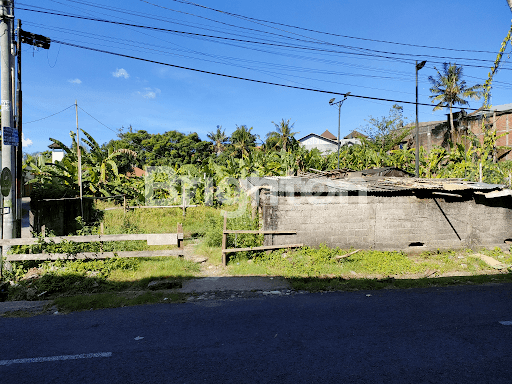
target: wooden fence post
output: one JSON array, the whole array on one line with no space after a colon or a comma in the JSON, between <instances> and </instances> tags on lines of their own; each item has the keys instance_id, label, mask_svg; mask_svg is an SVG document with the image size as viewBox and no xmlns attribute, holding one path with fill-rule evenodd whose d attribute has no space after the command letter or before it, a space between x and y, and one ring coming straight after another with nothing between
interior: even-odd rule
<instances>
[{"instance_id":1,"label":"wooden fence post","mask_svg":"<svg viewBox=\"0 0 512 384\"><path fill-rule=\"evenodd\" d=\"M123 205L124 213L126 213L127 209L126 199L126 195L123 195Z\"/></svg>"},{"instance_id":2,"label":"wooden fence post","mask_svg":"<svg viewBox=\"0 0 512 384\"><path fill-rule=\"evenodd\" d=\"M185 192L183 189L182 196L182 203L183 217L185 217L186 213L186 203Z\"/></svg>"},{"instance_id":3,"label":"wooden fence post","mask_svg":"<svg viewBox=\"0 0 512 384\"><path fill-rule=\"evenodd\" d=\"M41 226L41 230L43 241L44 243L45 241L46 233L46 229L45 225L43 225ZM47 252L43 249L42 252L44 254Z\"/></svg>"},{"instance_id":4,"label":"wooden fence post","mask_svg":"<svg viewBox=\"0 0 512 384\"><path fill-rule=\"evenodd\" d=\"M223 266L226 266L227 264L227 253L225 252L227 245L227 232L226 234L227 226L227 213L225 210L224 215L223 229L222 242L222 262Z\"/></svg>"},{"instance_id":5,"label":"wooden fence post","mask_svg":"<svg viewBox=\"0 0 512 384\"><path fill-rule=\"evenodd\" d=\"M181 223L178 223L177 226L178 242L178 246L179 250L183 251L184 249L184 240L182 237L180 240L180 234L183 234L183 228ZM184 255L185 254L180 255L183 257Z\"/></svg>"}]
</instances>

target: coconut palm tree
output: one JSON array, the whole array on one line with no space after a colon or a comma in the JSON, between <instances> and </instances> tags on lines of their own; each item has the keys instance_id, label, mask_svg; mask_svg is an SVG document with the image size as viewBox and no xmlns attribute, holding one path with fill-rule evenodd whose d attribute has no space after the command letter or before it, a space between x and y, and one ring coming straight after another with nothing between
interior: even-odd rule
<instances>
[{"instance_id":1,"label":"coconut palm tree","mask_svg":"<svg viewBox=\"0 0 512 384\"><path fill-rule=\"evenodd\" d=\"M225 134L225 130L222 130L222 126L217 125L217 130L214 132L209 132L207 135L208 139L212 141L214 150L217 155L220 155L223 151L227 142L229 141L229 137Z\"/></svg>"},{"instance_id":2,"label":"coconut palm tree","mask_svg":"<svg viewBox=\"0 0 512 384\"><path fill-rule=\"evenodd\" d=\"M480 99L483 93L483 87L479 84L469 87L463 79L463 72L462 66L457 66L456 64L444 63L442 73L435 66L434 69L438 72L435 77L429 75L429 80L433 86L430 88L431 94L430 99L437 103L433 110L445 108L449 109L451 134L452 140L455 138L455 129L453 119L453 113L452 108L456 105L469 105L467 98L472 98L476 100Z\"/></svg>"},{"instance_id":3,"label":"coconut palm tree","mask_svg":"<svg viewBox=\"0 0 512 384\"><path fill-rule=\"evenodd\" d=\"M280 123L271 122L275 125L275 131L270 132L266 135L267 139L266 142L267 146L275 148L279 147L286 151L288 147L292 144L294 140L294 135L298 133L292 131L294 124L290 124L290 119L286 120L282 119Z\"/></svg>"},{"instance_id":4,"label":"coconut palm tree","mask_svg":"<svg viewBox=\"0 0 512 384\"><path fill-rule=\"evenodd\" d=\"M245 125L240 125L242 126L238 126L231 136L231 142L233 150L238 154L241 154L241 158L247 157L251 149L255 147L256 141L258 136L251 133L253 127L249 128Z\"/></svg>"}]
</instances>

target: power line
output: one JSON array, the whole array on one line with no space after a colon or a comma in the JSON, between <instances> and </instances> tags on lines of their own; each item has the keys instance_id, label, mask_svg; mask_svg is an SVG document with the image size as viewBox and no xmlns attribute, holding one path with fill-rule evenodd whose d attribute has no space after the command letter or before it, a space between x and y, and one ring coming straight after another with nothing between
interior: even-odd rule
<instances>
[{"instance_id":1,"label":"power line","mask_svg":"<svg viewBox=\"0 0 512 384\"><path fill-rule=\"evenodd\" d=\"M78 106L78 108L79 108L89 116L100 124L102 125L113 132L117 134L119 132L117 132L106 125L97 119L82 108L83 107Z\"/></svg>"},{"instance_id":2,"label":"power line","mask_svg":"<svg viewBox=\"0 0 512 384\"><path fill-rule=\"evenodd\" d=\"M360 52L347 52L311 47L300 45L283 44L278 42L270 42L250 40L239 39L222 36L207 35L203 34L169 29L115 21L77 15L66 14L58 12L54 12L22 8L18 9L34 12L66 17L99 22L111 24L127 26L152 30L162 32L167 32L185 35L200 38L221 40L254 44L284 48L289 48L310 51L353 55L357 56L372 57L377 57L392 60L412 63L414 59L391 57L384 55L405 55L418 58L423 58L428 57L452 60L468 60L488 62L492 62L492 60L477 59L469 58L455 58L427 55L414 55L374 50L358 47L353 47L327 43L327 44L347 49L356 49L360 51L375 52L380 54L372 54ZM469 64L465 64L465 66L477 68L484 68L488 69L488 66ZM446 60L441 62L429 60L433 64L443 64ZM501 68L504 70L512 70L512 68Z\"/></svg>"},{"instance_id":3,"label":"power line","mask_svg":"<svg viewBox=\"0 0 512 384\"><path fill-rule=\"evenodd\" d=\"M267 68L272 67L278 70L287 70L295 72L310 73L326 75L373 78L406 81L404 77L400 78L392 76L382 76L325 70L319 70L311 68L306 68L295 66L284 65L270 62L265 62L249 60L245 60L234 57L224 57L206 54L197 52L198 54L215 59L198 58L193 56L181 55L147 47L166 48L152 44L145 44L144 46L125 43L101 35L91 34L98 40L110 41L117 44L122 44L134 48L143 50L156 52L164 54L205 61L211 63L227 65L245 69L253 70L271 74L277 74L291 76L287 74L274 72L232 63L236 60L244 62L252 63L256 65L263 65ZM295 75L290 75L300 78L308 79L308 78ZM371 71L384 72L374 69L367 69ZM68 35L74 33L72 32L67 32ZM36 24L27 22L26 24ZM56 28L47 28L51 30ZM112 48L115 46L109 46ZM309 79L313 80L317 79Z\"/></svg>"},{"instance_id":4,"label":"power line","mask_svg":"<svg viewBox=\"0 0 512 384\"><path fill-rule=\"evenodd\" d=\"M246 16L228 12L205 6L185 0L171 0L173 1L210 10L227 15L252 21L256 21L266 23L302 30L332 36L374 42L390 44L406 46L421 48L436 49L461 52L484 53L498 54L494 51L474 50L470 50L441 47L437 47L404 43L358 37L351 36L332 33L310 29L282 23L272 21L264 20ZM139 0L151 5L158 6L145 0Z\"/></svg>"},{"instance_id":5,"label":"power line","mask_svg":"<svg viewBox=\"0 0 512 384\"><path fill-rule=\"evenodd\" d=\"M156 4L151 3L144 0L141 1L151 5L171 11L180 13L191 16L196 17L235 28L245 29L250 31L274 35L289 39L290 37L277 34L271 32L254 29L227 23L191 13L186 12L173 9ZM111 7L99 6L99 5L83 1L71 0L65 0L72 3L104 9L109 11L147 18L154 20L168 22L174 19L163 18L159 18L146 14L136 13ZM404 53L389 52L370 49L360 47L356 47L334 44L284 30L278 29L279 30L299 36L307 38L309 43L313 43L312 39L319 43L338 46L358 50L366 50L372 52L377 52L395 55L409 55ZM473 60L486 62L493 61L491 60L487 60L471 58L452 58L428 55L415 55L422 58L429 57L447 59L455 61L460 60ZM477 51L436 47L418 46L419 47L423 47L465 52L483 52L496 54L495 52L485 51ZM392 43L394 44L416 46L412 44ZM174 21L176 24L191 26L189 25ZM55 0L51 0L57 3L64 5L62 2ZM185 3L200 6L194 3L189 2ZM203 26L200 27L207 30L212 30ZM367 40L380 42L379 40L365 39ZM34 7L36 8L45 9L41 7ZM266 27L269 27L264 24L260 24ZM300 39L293 39L295 40L304 41ZM252 20L258 20L256 19L248 18ZM313 31L319 33L324 33L317 31ZM243 18L247 17L238 15ZM264 21L271 23L270 21ZM222 13L223 11L218 11Z\"/></svg>"},{"instance_id":6,"label":"power line","mask_svg":"<svg viewBox=\"0 0 512 384\"><path fill-rule=\"evenodd\" d=\"M291 75L280 72L275 72L242 65L234 64L233 61L239 61L251 63L257 65L263 65L267 68L273 67L277 69L286 70L294 72L313 73L326 75L373 78L388 79L392 80L407 81L401 78L386 76L378 76L366 74L360 74L344 72L311 69L294 66L283 65L275 63L240 59L235 57L222 57L198 52L198 54L212 58L216 58L218 61L209 59L177 54L155 49L147 48L150 46L165 48L152 44L145 44L144 46L125 43L122 41L133 42L130 40L116 39L96 34L88 33L87 35L93 36L97 40L101 40L110 41L132 47L175 56L205 61L209 63L213 63L231 66L277 76L286 76L288 81L293 81L298 84L301 83L288 77L294 77L301 79L320 81L333 84L337 84L354 87L358 87L385 91L403 93L407 94L408 92L399 91L345 83L329 80L324 80L301 76L295 74ZM55 27L46 27L51 30L64 31L68 34L73 34L84 35L83 33L63 28ZM30 22L26 22L26 24L38 26L45 26L40 24Z\"/></svg>"},{"instance_id":7,"label":"power line","mask_svg":"<svg viewBox=\"0 0 512 384\"><path fill-rule=\"evenodd\" d=\"M230 16L251 21L257 21L263 23L267 23L306 31L330 36L346 38L372 42L383 43L404 46L460 52L481 53L497 54L497 51L473 50L434 46L421 45L382 40L345 35L316 30L282 23L254 18L225 11L197 4L190 1L178 0L173 1L206 9ZM259 30L227 23L199 15L170 8L155 4L145 0L140 1L150 5L171 11L199 18L236 28L267 34L275 34L271 32ZM131 12L117 8L104 6L97 4L83 1L67 0L66 1L86 6L103 9L114 12L168 22L167 18L159 18L146 14L145 15L138 12ZM31 6L37 8L44 9L46 8L20 3L16 3L20 5ZM60 2L53 0L55 3L64 4ZM293 32L286 31L288 34Z\"/></svg>"},{"instance_id":8,"label":"power line","mask_svg":"<svg viewBox=\"0 0 512 384\"><path fill-rule=\"evenodd\" d=\"M70 108L74 107L74 104L73 104L59 112L57 112L53 114L46 117L35 120L28 122L23 122L23 124L28 124L36 122L47 119L48 118L52 117L65 111Z\"/></svg>"},{"instance_id":9,"label":"power line","mask_svg":"<svg viewBox=\"0 0 512 384\"><path fill-rule=\"evenodd\" d=\"M313 73L313 72L321 74L351 76L351 77L358 76L364 77L383 78L399 80L402 80L395 77L373 76L366 74L358 74L344 73L333 71L318 71L307 69L303 69L299 67L293 67L293 72L294 71L306 72ZM227 65L236 66L242 68L256 71L269 74L277 75L290 76L282 73L281 74L277 73L244 66L238 65L234 65L231 61L235 58L219 58L218 56L216 57L222 60L230 60L230 62L223 62L201 59L199 60ZM274 63L260 63L265 65L267 69L269 65L279 66ZM137 47L143 49L147 49L146 47L142 47L131 44L128 44L133 47ZM202 53L199 52L198 54L211 57L215 57L215 56ZM295 76L303 79L316 80L307 77ZM89 33L86 35L101 36ZM146 44L146 46L156 46L151 44ZM282 69L292 68L288 66ZM158 52L165 53L165 52L154 50ZM333 83L338 83L331 81L327 81ZM189 56L189 58L198 59L191 57ZM188 56L178 55L184 57ZM326 81L324 80L317 80L319 81ZM363 87L368 88L373 89L370 87ZM32 23L30 23L36 25L38 24ZM337 84L343 84L342 82ZM296 82L299 84L301 82Z\"/></svg>"},{"instance_id":10,"label":"power line","mask_svg":"<svg viewBox=\"0 0 512 384\"><path fill-rule=\"evenodd\" d=\"M208 30L219 31L213 29L205 28L204 24L200 24L196 26L179 22L174 19L155 17L151 15L132 12L118 9L112 7L108 7L81 1L67 0L66 1L86 6L91 6L95 8L95 11L98 8L108 10L108 11L146 18L153 20L167 22L173 22L180 25L190 26L194 28L199 27ZM227 23L217 20L190 13L168 8L154 4L151 4L171 11L199 18L230 27L240 29L247 30L253 32L268 34L288 38L289 37L266 31L256 29ZM46 8L29 5L35 8L45 9ZM60 4L64 4L55 0L51 0ZM20 5L26 5L28 4L17 3ZM312 40L321 41L316 39Z\"/></svg>"},{"instance_id":11,"label":"power line","mask_svg":"<svg viewBox=\"0 0 512 384\"><path fill-rule=\"evenodd\" d=\"M328 94L332 95L347 96L345 93L309 88L294 86L247 78L219 73L192 68L151 60L114 52L79 45L60 41L54 41L57 43L82 49L103 53L126 58L172 67L196 72L234 79L269 85L277 86L287 88L307 91ZM389 99L374 97L360 95L350 94L349 97L371 100L375 100L416 105L416 102L410 101ZM487 110L471 108L463 108L466 110L471 110L475 111L478 110L486 112L491 112L491 110ZM418 103L418 105L433 107L437 104Z\"/></svg>"}]
</instances>

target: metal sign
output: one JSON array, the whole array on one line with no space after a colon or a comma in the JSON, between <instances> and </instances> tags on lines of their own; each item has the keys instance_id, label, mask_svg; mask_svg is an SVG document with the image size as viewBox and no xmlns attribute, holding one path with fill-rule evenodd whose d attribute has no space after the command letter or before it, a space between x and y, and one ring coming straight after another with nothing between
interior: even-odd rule
<instances>
[{"instance_id":1,"label":"metal sign","mask_svg":"<svg viewBox=\"0 0 512 384\"><path fill-rule=\"evenodd\" d=\"M3 141L4 145L18 146L19 142L19 137L18 132L17 130L10 127L3 127Z\"/></svg>"},{"instance_id":2,"label":"metal sign","mask_svg":"<svg viewBox=\"0 0 512 384\"><path fill-rule=\"evenodd\" d=\"M12 184L12 175L10 170L6 167L4 167L1 173L0 178L0 186L1 192L4 197L8 196L10 192Z\"/></svg>"}]
</instances>

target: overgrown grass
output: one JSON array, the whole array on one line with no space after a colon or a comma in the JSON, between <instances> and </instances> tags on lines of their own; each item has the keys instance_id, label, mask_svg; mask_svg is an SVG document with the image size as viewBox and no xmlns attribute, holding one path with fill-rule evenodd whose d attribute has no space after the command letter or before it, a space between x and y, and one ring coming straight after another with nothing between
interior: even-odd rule
<instances>
[{"instance_id":1,"label":"overgrown grass","mask_svg":"<svg viewBox=\"0 0 512 384\"><path fill-rule=\"evenodd\" d=\"M9 299L16 300L47 298L57 294L72 294L86 292L99 292L113 290L119 291L125 289L144 289L151 280L171 277L181 279L191 278L198 273L199 267L194 263L186 260L169 257L140 258L139 259L117 258L102 260L73 260L12 262L12 271L4 271L4 279L17 282L17 286L10 290ZM195 236L205 236L206 231L205 220L217 216L221 219L219 210L208 207L187 208L185 219L180 208L142 209L128 211L118 210L106 211L103 216L104 234L145 233L176 233L177 223L182 223L186 237ZM102 242L82 243L67 242L55 243L51 242L51 233L50 237L32 246L13 247L13 253L66 253L71 258L79 252L125 251L142 250L157 250L170 247L166 246L149 246L143 241ZM27 281L20 280L32 268L37 268L42 277ZM79 234L97 234L100 230L98 226L83 227ZM99 202L99 208L112 207L112 203Z\"/></svg>"},{"instance_id":2,"label":"overgrown grass","mask_svg":"<svg viewBox=\"0 0 512 384\"><path fill-rule=\"evenodd\" d=\"M243 254L230 258L229 268L231 273L237 275L260 275L283 276L288 278L323 277L321 276L346 278L369 277L382 277L421 274L429 271L438 275L448 272L456 272L476 274L491 268L479 258L475 256L472 250L439 252L425 252L416 256L410 256L402 252L388 252L367 250L358 252L348 257L337 260L336 256L349 254L352 250L332 249L322 245L318 249L306 247L294 250L277 250L270 253L259 253L256 257L249 258ZM512 264L512 256L504 254L501 250L484 251L506 264Z\"/></svg>"},{"instance_id":3,"label":"overgrown grass","mask_svg":"<svg viewBox=\"0 0 512 384\"><path fill-rule=\"evenodd\" d=\"M122 209L105 211L103 215L104 230L106 234L143 233L176 233L177 223L181 223L186 237L204 237L207 230L207 223L212 220L221 221L220 211L212 207L202 206L197 207L187 208L185 218L181 208L159 208L137 209L130 210L125 213ZM97 202L97 209L102 209L115 206L111 203Z\"/></svg>"},{"instance_id":4,"label":"overgrown grass","mask_svg":"<svg viewBox=\"0 0 512 384\"><path fill-rule=\"evenodd\" d=\"M438 252L427 252L411 255L401 252L389 252L362 250L342 259L335 259L340 255L345 255L353 251L321 246L317 248L282 249L271 252L247 252L231 254L228 266L222 273L226 275L246 275L281 276L287 278L295 289L313 291L328 290L385 289L512 281L510 268L500 275L488 275L490 267L477 257L472 250ZM14 262L12 271L6 277L17 284L9 290L9 300L34 300L55 298L61 307L68 310L122 306L163 300L160 293L141 294L152 280L169 279L179 282L197 276L200 272L200 265L180 258L164 257L135 259L115 258L104 260L74 260ZM119 210L106 211L103 217L105 234L138 233L174 233L178 223L182 223L186 238L196 238L194 252L208 257L208 263L221 269L221 248L223 219L220 209L209 207L188 208L185 219L180 208L139 209L126 212ZM149 247L143 242L118 242L85 244L66 242L56 244L50 243L31 246L31 252L41 251L74 254L81 252L95 252L117 250L159 249L159 247ZM227 229L257 229L258 218L253 218L247 209L242 215L228 220ZM228 235L228 247L249 247L261 245L263 238L259 235ZM494 258L506 265L512 265L512 255L498 249L477 251ZM41 277L29 280L19 280L31 268L36 268ZM82 228L82 234L99 233L99 226ZM447 273L468 276L435 277ZM21 247L17 251L25 253L28 249ZM100 207L109 205L101 202Z\"/></svg>"},{"instance_id":5,"label":"overgrown grass","mask_svg":"<svg viewBox=\"0 0 512 384\"><path fill-rule=\"evenodd\" d=\"M19 281L9 290L9 300L32 300L53 298L63 295L69 295L130 290L142 290L147 289L148 283L154 280L166 279L171 278L178 282L194 277L199 270L198 265L190 261L171 257L157 257L153 258L128 259L120 258L115 258L103 260L89 260L44 262L39 266L43 274L39 278Z\"/></svg>"},{"instance_id":6,"label":"overgrown grass","mask_svg":"<svg viewBox=\"0 0 512 384\"><path fill-rule=\"evenodd\" d=\"M94 309L112 308L136 305L158 303L175 303L184 302L187 295L173 292L160 292L146 292L130 294L126 293L122 294L108 293L89 295L84 295L64 297L59 297L54 300L54 305L56 305L59 311L66 312Z\"/></svg>"},{"instance_id":7,"label":"overgrown grass","mask_svg":"<svg viewBox=\"0 0 512 384\"><path fill-rule=\"evenodd\" d=\"M294 277L288 279L293 289L312 292L325 291L344 291L367 290L394 289L441 287L459 285L463 285L495 283L512 283L512 273L498 275L484 275L425 278L406 279L384 278L380 279L376 278L356 278L346 279L339 277L335 278L321 277L306 277L308 278Z\"/></svg>"}]
</instances>

